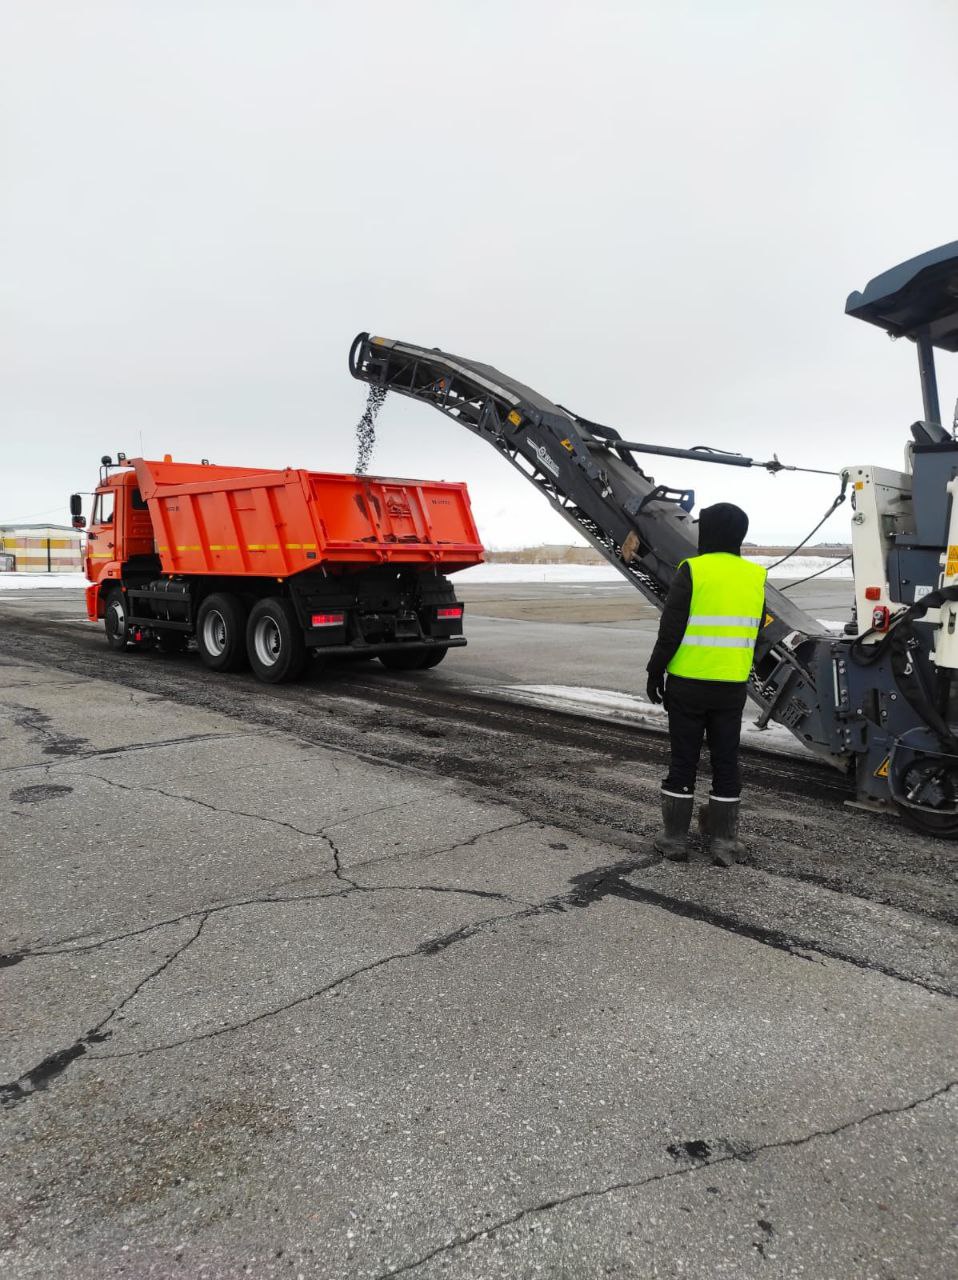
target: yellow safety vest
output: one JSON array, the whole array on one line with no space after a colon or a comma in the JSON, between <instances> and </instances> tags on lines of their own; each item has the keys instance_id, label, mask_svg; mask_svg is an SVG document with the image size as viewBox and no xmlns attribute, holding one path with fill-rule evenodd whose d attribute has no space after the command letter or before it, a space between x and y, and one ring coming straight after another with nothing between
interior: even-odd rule
<instances>
[{"instance_id":1,"label":"yellow safety vest","mask_svg":"<svg viewBox=\"0 0 958 1280\"><path fill-rule=\"evenodd\" d=\"M755 642L761 625L764 606L766 570L736 555L728 553L709 553L686 560L692 576L692 593L689 619L679 648L667 667L668 673L684 678L732 682L746 682L751 670Z\"/></svg>"}]
</instances>

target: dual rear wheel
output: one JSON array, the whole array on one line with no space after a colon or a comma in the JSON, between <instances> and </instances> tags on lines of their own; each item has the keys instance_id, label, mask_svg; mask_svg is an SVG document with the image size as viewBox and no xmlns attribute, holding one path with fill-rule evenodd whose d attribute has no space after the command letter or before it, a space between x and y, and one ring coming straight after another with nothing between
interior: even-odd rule
<instances>
[{"instance_id":1,"label":"dual rear wheel","mask_svg":"<svg viewBox=\"0 0 958 1280\"><path fill-rule=\"evenodd\" d=\"M275 596L257 601L249 612L239 597L226 593L214 593L205 599L198 610L196 629L197 648L204 664L214 671L234 671L249 665L259 679L270 684L297 679L305 668L308 656L301 630L291 603Z\"/></svg>"},{"instance_id":2,"label":"dual rear wheel","mask_svg":"<svg viewBox=\"0 0 958 1280\"><path fill-rule=\"evenodd\" d=\"M256 603L250 612L246 632L246 642L250 664L258 678L270 684L297 679L302 675L309 658L301 627L290 601L280 598L267 598Z\"/></svg>"},{"instance_id":3,"label":"dual rear wheel","mask_svg":"<svg viewBox=\"0 0 958 1280\"><path fill-rule=\"evenodd\" d=\"M246 609L239 597L226 593L215 593L206 597L199 607L196 624L196 644L203 663L212 670L225 672L239 670L247 665L245 632L247 619Z\"/></svg>"},{"instance_id":4,"label":"dual rear wheel","mask_svg":"<svg viewBox=\"0 0 958 1280\"><path fill-rule=\"evenodd\" d=\"M201 606L197 618L197 644L202 659L211 669L224 671L237 669L248 664L259 679L267 683L277 683L298 679L304 672L309 656L300 625L292 604L288 599L272 597L257 601L247 615L242 602L235 596L217 593L208 597ZM428 650L394 651L379 656L386 669L398 671L424 670L436 666L446 655L449 649L443 647Z\"/></svg>"}]
</instances>

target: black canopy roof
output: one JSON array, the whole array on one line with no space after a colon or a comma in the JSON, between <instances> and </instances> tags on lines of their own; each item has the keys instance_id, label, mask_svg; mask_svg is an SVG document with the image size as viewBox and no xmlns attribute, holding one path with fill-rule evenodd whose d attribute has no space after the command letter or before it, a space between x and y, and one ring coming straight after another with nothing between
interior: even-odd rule
<instances>
[{"instance_id":1,"label":"black canopy roof","mask_svg":"<svg viewBox=\"0 0 958 1280\"><path fill-rule=\"evenodd\" d=\"M926 330L934 347L958 353L958 240L901 263L871 280L863 291L850 293L845 310L847 314L876 325L896 336L914 337Z\"/></svg>"}]
</instances>

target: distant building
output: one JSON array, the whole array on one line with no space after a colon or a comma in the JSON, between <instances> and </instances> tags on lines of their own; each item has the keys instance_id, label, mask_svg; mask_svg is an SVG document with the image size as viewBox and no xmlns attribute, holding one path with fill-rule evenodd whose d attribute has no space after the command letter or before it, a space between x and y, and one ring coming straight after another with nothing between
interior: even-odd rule
<instances>
[{"instance_id":1,"label":"distant building","mask_svg":"<svg viewBox=\"0 0 958 1280\"><path fill-rule=\"evenodd\" d=\"M83 570L83 535L69 526L24 524L26 525L0 525L0 571L42 573L77 572Z\"/></svg>"}]
</instances>

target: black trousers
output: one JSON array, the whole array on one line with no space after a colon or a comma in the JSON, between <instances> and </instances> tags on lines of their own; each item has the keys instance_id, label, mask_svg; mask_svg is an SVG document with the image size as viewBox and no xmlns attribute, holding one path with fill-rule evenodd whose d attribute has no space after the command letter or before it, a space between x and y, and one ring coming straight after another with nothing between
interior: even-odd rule
<instances>
[{"instance_id":1,"label":"black trousers","mask_svg":"<svg viewBox=\"0 0 958 1280\"><path fill-rule=\"evenodd\" d=\"M663 784L663 790L690 795L694 790L703 740L707 738L712 772L712 795L736 799L742 790L738 759L742 717L746 699L746 684L690 679L668 675L664 704L668 713L671 755L669 774Z\"/></svg>"}]
</instances>

